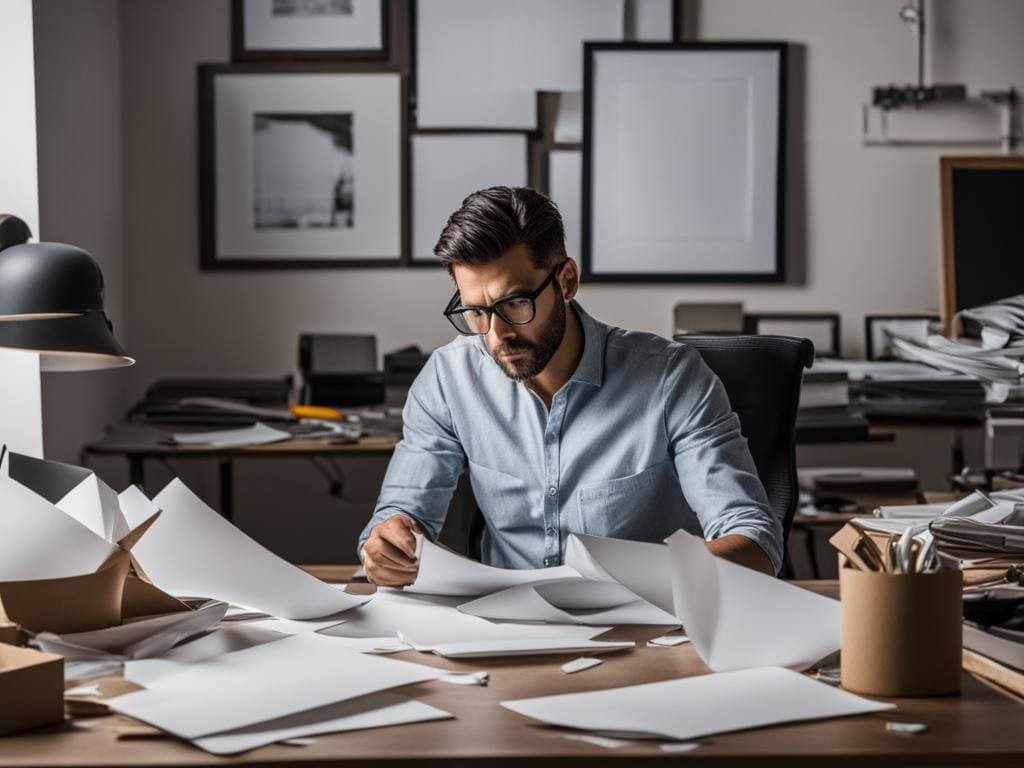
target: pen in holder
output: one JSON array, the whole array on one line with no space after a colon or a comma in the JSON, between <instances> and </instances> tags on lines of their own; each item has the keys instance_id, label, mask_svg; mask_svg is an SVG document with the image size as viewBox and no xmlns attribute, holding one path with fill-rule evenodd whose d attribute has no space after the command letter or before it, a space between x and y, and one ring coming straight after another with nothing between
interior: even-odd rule
<instances>
[{"instance_id":1,"label":"pen in holder","mask_svg":"<svg viewBox=\"0 0 1024 768\"><path fill-rule=\"evenodd\" d=\"M846 558L840 557L841 638L841 685L849 691L870 695L904 697L933 696L956 693L960 690L962 643L962 572L958 570L939 570L921 573L898 573L858 569Z\"/></svg>"}]
</instances>

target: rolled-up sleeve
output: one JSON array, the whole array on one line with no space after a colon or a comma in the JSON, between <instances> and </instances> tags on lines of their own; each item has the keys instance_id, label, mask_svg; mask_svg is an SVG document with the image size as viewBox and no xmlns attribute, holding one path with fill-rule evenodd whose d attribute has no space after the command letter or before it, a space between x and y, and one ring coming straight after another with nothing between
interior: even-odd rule
<instances>
[{"instance_id":1,"label":"rolled-up sleeve","mask_svg":"<svg viewBox=\"0 0 1024 768\"><path fill-rule=\"evenodd\" d=\"M418 521L426 534L433 540L440 534L455 487L466 466L465 453L453 427L451 415L439 380L438 363L439 353L434 353L411 386L403 411L403 437L396 447L388 467L374 513L360 535L357 550L361 561L363 545L376 525L397 514L404 514Z\"/></svg>"},{"instance_id":2,"label":"rolled-up sleeve","mask_svg":"<svg viewBox=\"0 0 1024 768\"><path fill-rule=\"evenodd\" d=\"M670 452L673 458L684 496L700 522L705 539L710 540L733 534L742 535L756 542L770 559L775 573L780 573L783 557L783 538L782 523L771 509L745 439L741 433L739 420L731 407L723 385L693 348L682 347L670 358L663 385L665 424Z\"/></svg>"}]
</instances>

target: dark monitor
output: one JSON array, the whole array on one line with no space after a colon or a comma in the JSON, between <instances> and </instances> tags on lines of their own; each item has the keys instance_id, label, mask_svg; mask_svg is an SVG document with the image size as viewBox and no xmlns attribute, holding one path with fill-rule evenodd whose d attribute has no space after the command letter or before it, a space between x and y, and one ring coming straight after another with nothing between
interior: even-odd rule
<instances>
[{"instance_id":1,"label":"dark monitor","mask_svg":"<svg viewBox=\"0 0 1024 768\"><path fill-rule=\"evenodd\" d=\"M378 370L376 342L376 335L340 334L301 334L299 341L299 367L303 374L314 373L360 373Z\"/></svg>"}]
</instances>

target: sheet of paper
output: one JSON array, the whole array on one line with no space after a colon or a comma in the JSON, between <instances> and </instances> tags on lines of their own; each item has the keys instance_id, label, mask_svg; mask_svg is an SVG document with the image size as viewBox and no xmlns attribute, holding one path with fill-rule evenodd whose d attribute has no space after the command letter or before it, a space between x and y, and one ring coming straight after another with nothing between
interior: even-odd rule
<instances>
[{"instance_id":1,"label":"sheet of paper","mask_svg":"<svg viewBox=\"0 0 1024 768\"><path fill-rule=\"evenodd\" d=\"M603 664L602 660L596 658L580 657L562 665L561 670L563 673L570 674L576 673Z\"/></svg>"},{"instance_id":2,"label":"sheet of paper","mask_svg":"<svg viewBox=\"0 0 1024 768\"><path fill-rule=\"evenodd\" d=\"M451 718L451 714L443 710L391 692L384 692L321 707L246 728L192 740L194 745L210 753L222 755L235 754L276 742L296 738Z\"/></svg>"},{"instance_id":3,"label":"sheet of paper","mask_svg":"<svg viewBox=\"0 0 1024 768\"><path fill-rule=\"evenodd\" d=\"M277 617L301 620L330 616L365 603L370 597L352 595L323 582L284 560L250 538L208 506L176 478L169 483L152 502L164 511L132 551L151 582L174 596L196 596L212 598L262 611ZM122 505L129 524L135 526L141 521L133 517L141 510L135 505Z\"/></svg>"},{"instance_id":4,"label":"sheet of paper","mask_svg":"<svg viewBox=\"0 0 1024 768\"><path fill-rule=\"evenodd\" d=\"M358 653L342 648L329 637L313 633L306 633L192 663L186 668L151 681L149 689L110 699L108 703L112 710L136 718L182 738L193 739L262 723L312 709L405 685L438 678L443 672L426 666Z\"/></svg>"},{"instance_id":5,"label":"sheet of paper","mask_svg":"<svg viewBox=\"0 0 1024 768\"><path fill-rule=\"evenodd\" d=\"M499 91L527 89L550 91L580 91L583 87L583 42L588 41L621 41L623 36L624 0L563 0L553 3L548 0L518 0L512 3L492 0L494 32L490 54L495 89Z\"/></svg>"},{"instance_id":6,"label":"sheet of paper","mask_svg":"<svg viewBox=\"0 0 1024 768\"><path fill-rule=\"evenodd\" d=\"M492 593L514 586L542 581L580 577L574 569L566 565L539 569L503 569L482 564L451 552L423 538L419 558L419 570L415 583L405 588L405 592L450 596L474 597Z\"/></svg>"},{"instance_id":7,"label":"sheet of paper","mask_svg":"<svg viewBox=\"0 0 1024 768\"><path fill-rule=\"evenodd\" d=\"M676 615L701 658L712 670L721 671L750 667L779 666L804 669L840 648L840 607L839 602L712 555L702 539L680 530L668 539Z\"/></svg>"},{"instance_id":8,"label":"sheet of paper","mask_svg":"<svg viewBox=\"0 0 1024 768\"><path fill-rule=\"evenodd\" d=\"M462 599L412 594L403 591L382 589L371 603L348 612L345 623L323 630L322 634L335 637L362 638L402 637L418 650L430 651L437 645L456 643L569 637L580 640L590 639L609 630L610 626L504 623L495 622L459 612L457 605Z\"/></svg>"},{"instance_id":9,"label":"sheet of paper","mask_svg":"<svg viewBox=\"0 0 1024 768\"><path fill-rule=\"evenodd\" d=\"M421 0L417 3L415 28L416 126L422 128L497 128L534 130L537 126L535 90L499 91L494 88L490 64L493 35L498 31L492 21L491 0Z\"/></svg>"},{"instance_id":10,"label":"sheet of paper","mask_svg":"<svg viewBox=\"0 0 1024 768\"><path fill-rule=\"evenodd\" d=\"M891 709L894 705L869 700L813 680L793 671L778 667L761 667L591 692L558 695L500 702L503 707L548 724L594 731L660 736L683 741L715 734L782 723L870 713Z\"/></svg>"},{"instance_id":11,"label":"sheet of paper","mask_svg":"<svg viewBox=\"0 0 1024 768\"><path fill-rule=\"evenodd\" d=\"M431 651L446 658L471 658L542 655L569 653L586 653L593 654L635 649L635 641L608 641L578 640L571 637L557 638L498 640L444 644L434 646Z\"/></svg>"},{"instance_id":12,"label":"sheet of paper","mask_svg":"<svg viewBox=\"0 0 1024 768\"><path fill-rule=\"evenodd\" d=\"M116 543L129 532L129 527L119 507L117 492L91 474L55 504L60 509L83 524L99 536L112 543Z\"/></svg>"},{"instance_id":13,"label":"sheet of paper","mask_svg":"<svg viewBox=\"0 0 1024 768\"><path fill-rule=\"evenodd\" d=\"M565 563L580 573L584 578L614 581L623 585L639 597L670 613L674 610L669 552L665 544L641 542L579 534L572 534L567 542Z\"/></svg>"},{"instance_id":14,"label":"sheet of paper","mask_svg":"<svg viewBox=\"0 0 1024 768\"><path fill-rule=\"evenodd\" d=\"M617 582L572 579L517 586L478 598L458 606L461 612L489 619L508 621L540 621L562 624L621 625L639 624L677 625L678 621L675 616L643 600Z\"/></svg>"},{"instance_id":15,"label":"sheet of paper","mask_svg":"<svg viewBox=\"0 0 1024 768\"><path fill-rule=\"evenodd\" d=\"M185 611L148 618L98 630L60 635L47 632L38 634L35 640L44 651L61 655L68 659L81 659L100 660L105 658L136 659L161 656L182 640L211 627L222 619L227 609L227 603L210 601L194 611Z\"/></svg>"},{"instance_id":16,"label":"sheet of paper","mask_svg":"<svg viewBox=\"0 0 1024 768\"><path fill-rule=\"evenodd\" d=\"M230 447L265 444L289 440L293 437L291 433L271 427L262 422L257 422L252 426L238 429L185 433L174 433L173 438L174 442L181 445L197 445L213 447Z\"/></svg>"},{"instance_id":17,"label":"sheet of paper","mask_svg":"<svg viewBox=\"0 0 1024 768\"><path fill-rule=\"evenodd\" d=\"M9 475L11 460L10 452L5 453L0 473L0 581L60 578L92 573L112 554L117 551L117 547L59 509L50 501Z\"/></svg>"}]
</instances>

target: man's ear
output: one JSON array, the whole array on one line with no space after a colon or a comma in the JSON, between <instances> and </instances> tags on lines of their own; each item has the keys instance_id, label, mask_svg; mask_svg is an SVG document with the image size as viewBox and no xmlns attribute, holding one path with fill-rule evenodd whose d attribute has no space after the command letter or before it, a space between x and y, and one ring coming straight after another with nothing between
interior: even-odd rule
<instances>
[{"instance_id":1,"label":"man's ear","mask_svg":"<svg viewBox=\"0 0 1024 768\"><path fill-rule=\"evenodd\" d=\"M573 258L568 258L565 264L559 272L558 277L563 296L566 301L572 300L578 292L580 283L580 274L577 262Z\"/></svg>"}]
</instances>

